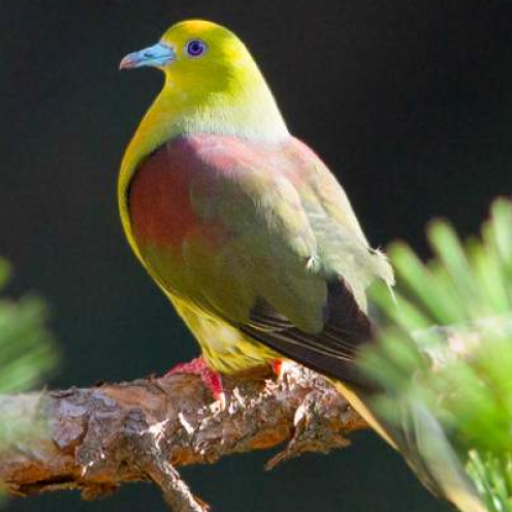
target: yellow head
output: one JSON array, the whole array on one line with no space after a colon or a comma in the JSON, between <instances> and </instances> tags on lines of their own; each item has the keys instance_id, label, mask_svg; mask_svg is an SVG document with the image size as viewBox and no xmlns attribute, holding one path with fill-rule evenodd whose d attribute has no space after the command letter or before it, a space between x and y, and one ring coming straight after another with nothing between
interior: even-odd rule
<instances>
[{"instance_id":1,"label":"yellow head","mask_svg":"<svg viewBox=\"0 0 512 512\"><path fill-rule=\"evenodd\" d=\"M166 78L163 90L157 101L160 115L164 113L168 116L167 121L173 124L177 133L202 131L243 136L252 136L266 140L281 138L288 133L271 93L259 69L243 42L229 30L215 23L199 20L191 20L176 24L166 31L157 44L126 56L121 63L121 70L143 67L155 67L163 71Z\"/></svg>"},{"instance_id":2,"label":"yellow head","mask_svg":"<svg viewBox=\"0 0 512 512\"><path fill-rule=\"evenodd\" d=\"M121 63L121 69L144 67L157 67L165 73L169 86L180 88L189 95L211 94L218 91L220 92L243 85L246 81L260 77L260 73L247 48L232 32L225 28L210 22L198 20L180 22L167 30L157 44L126 56Z\"/></svg>"}]
</instances>

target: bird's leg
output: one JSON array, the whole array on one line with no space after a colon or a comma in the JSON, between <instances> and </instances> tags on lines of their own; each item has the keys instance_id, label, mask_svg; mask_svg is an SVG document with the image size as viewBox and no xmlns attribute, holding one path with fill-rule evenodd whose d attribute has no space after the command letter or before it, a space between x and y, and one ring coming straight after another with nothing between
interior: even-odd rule
<instances>
[{"instance_id":1,"label":"bird's leg","mask_svg":"<svg viewBox=\"0 0 512 512\"><path fill-rule=\"evenodd\" d=\"M285 371L284 362L282 359L273 359L270 363L273 372L276 377L277 380L281 380L283 376Z\"/></svg>"},{"instance_id":2,"label":"bird's leg","mask_svg":"<svg viewBox=\"0 0 512 512\"><path fill-rule=\"evenodd\" d=\"M208 388L214 397L220 404L221 410L225 409L226 399L223 387L221 375L217 372L208 367L203 357L198 357L188 362L178 364L168 371L166 375L181 374L191 374L200 376L204 385Z\"/></svg>"},{"instance_id":3,"label":"bird's leg","mask_svg":"<svg viewBox=\"0 0 512 512\"><path fill-rule=\"evenodd\" d=\"M274 378L270 379L265 379L265 386L267 390L271 391L275 390L276 385L278 385L283 379L286 372L286 365L284 359L277 358L269 361L268 363L272 371Z\"/></svg>"}]
</instances>

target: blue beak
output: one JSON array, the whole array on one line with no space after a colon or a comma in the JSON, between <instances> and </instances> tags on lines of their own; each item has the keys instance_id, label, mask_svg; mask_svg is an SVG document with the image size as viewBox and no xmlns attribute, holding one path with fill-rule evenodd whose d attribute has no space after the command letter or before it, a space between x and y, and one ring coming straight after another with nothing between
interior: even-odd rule
<instances>
[{"instance_id":1,"label":"blue beak","mask_svg":"<svg viewBox=\"0 0 512 512\"><path fill-rule=\"evenodd\" d=\"M176 55L173 48L162 43L157 43L155 45L127 55L123 58L118 69L124 70L125 69L132 69L142 67L155 67L160 68L175 60Z\"/></svg>"}]
</instances>

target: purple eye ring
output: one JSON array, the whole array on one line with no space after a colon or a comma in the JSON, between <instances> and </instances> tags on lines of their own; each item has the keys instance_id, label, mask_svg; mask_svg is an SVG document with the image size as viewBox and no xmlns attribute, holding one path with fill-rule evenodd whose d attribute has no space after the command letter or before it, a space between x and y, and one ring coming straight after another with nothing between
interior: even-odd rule
<instances>
[{"instance_id":1,"label":"purple eye ring","mask_svg":"<svg viewBox=\"0 0 512 512\"><path fill-rule=\"evenodd\" d=\"M186 45L186 51L189 56L194 57L198 57L202 55L206 50L207 49L206 45L203 41L199 40L190 40Z\"/></svg>"}]
</instances>

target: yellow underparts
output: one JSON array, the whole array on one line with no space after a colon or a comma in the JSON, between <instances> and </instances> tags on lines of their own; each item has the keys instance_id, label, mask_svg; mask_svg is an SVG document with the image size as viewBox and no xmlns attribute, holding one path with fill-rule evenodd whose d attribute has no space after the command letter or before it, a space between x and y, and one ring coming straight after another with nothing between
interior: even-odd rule
<instances>
[{"instance_id":1,"label":"yellow underparts","mask_svg":"<svg viewBox=\"0 0 512 512\"><path fill-rule=\"evenodd\" d=\"M196 311L184 302L168 294L170 299L177 311L196 338L201 348L203 356L208 366L216 371L225 374L240 372L256 366L266 364L273 360L283 358L278 354L264 346L247 338L243 333L223 320L207 315L201 311Z\"/></svg>"}]
</instances>

